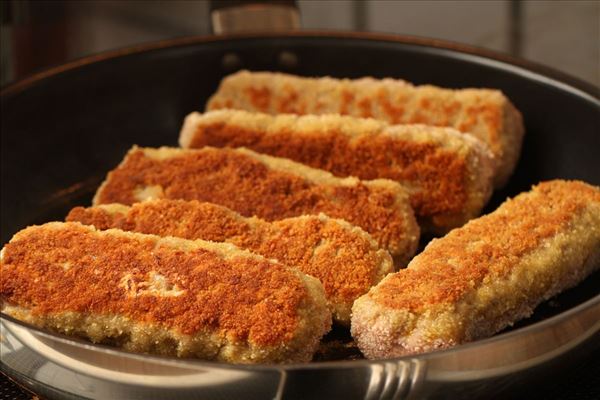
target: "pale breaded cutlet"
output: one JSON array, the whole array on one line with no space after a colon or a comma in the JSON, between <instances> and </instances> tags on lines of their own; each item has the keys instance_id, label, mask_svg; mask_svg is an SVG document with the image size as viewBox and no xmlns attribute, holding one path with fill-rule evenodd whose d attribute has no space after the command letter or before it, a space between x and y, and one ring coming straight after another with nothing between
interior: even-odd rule
<instances>
[{"instance_id":1,"label":"pale breaded cutlet","mask_svg":"<svg viewBox=\"0 0 600 400\"><path fill-rule=\"evenodd\" d=\"M600 266L600 188L577 181L556 180L538 184L532 190L507 201L491 214L472 220L463 227L455 229L441 239L433 240L422 253L414 258L406 269L390 275L354 303L351 325L352 334L362 352L369 358L388 358L446 348L492 335L519 320L530 316L536 306L564 290L576 285Z\"/></svg>"},{"instance_id":2,"label":"pale breaded cutlet","mask_svg":"<svg viewBox=\"0 0 600 400\"><path fill-rule=\"evenodd\" d=\"M463 134L451 128L437 127L422 125L389 125L383 121L336 115L310 115L300 116L289 114L272 115L238 110L216 110L204 114L192 113L185 119L180 135L180 145L185 148L200 148L205 146L226 147L246 147L258 152L286 158L328 171L337 176L355 176L361 179L385 178L400 182L409 193L410 201L422 230L442 234L478 216L492 193L492 181L494 169L494 157L485 144L472 136Z\"/></svg>"},{"instance_id":3,"label":"pale breaded cutlet","mask_svg":"<svg viewBox=\"0 0 600 400\"><path fill-rule=\"evenodd\" d=\"M355 299L364 294L388 274L393 272L393 262L388 252L378 247L376 241L365 231L342 220L329 218L323 214L288 218L270 223L255 217L247 218L222 206L204 202L160 199L137 203L130 207L119 204L109 204L86 208L78 207L72 209L66 219L94 226L99 229L119 228L123 230L162 236L174 236L192 240L200 239L218 242L227 242L265 257L275 259L286 265L297 267L303 272L320 280L323 285L335 322L349 327L351 308Z\"/></svg>"},{"instance_id":4,"label":"pale breaded cutlet","mask_svg":"<svg viewBox=\"0 0 600 400\"><path fill-rule=\"evenodd\" d=\"M205 201L225 206L247 217L256 216L269 222L297 216L323 213L333 218L343 219L360 227L372 235L380 247L389 250L396 264L405 266L416 250L419 237L419 229L405 191L399 183L383 179L364 181L353 178L338 178L327 172L284 159L259 154L246 149L218 149L209 147L191 150L165 147L154 149L134 146L117 168L110 172L94 197L94 205L110 203L121 203L126 205L152 198L157 199L161 198Z\"/></svg>"},{"instance_id":5,"label":"pale breaded cutlet","mask_svg":"<svg viewBox=\"0 0 600 400\"><path fill-rule=\"evenodd\" d=\"M44 225L29 227L17 233L2 251L0 292L3 312L25 322L55 331L88 339L94 342L112 344L129 351L241 363L281 363L310 361L323 335L330 330L331 317L321 283L316 279L291 268L228 244L131 233L115 229L100 231L82 224L53 222Z\"/></svg>"},{"instance_id":6,"label":"pale breaded cutlet","mask_svg":"<svg viewBox=\"0 0 600 400\"><path fill-rule=\"evenodd\" d=\"M385 120L393 124L421 124L452 127L464 133L470 133L488 144L497 160L494 180L496 188L502 186L507 182L517 163L520 154L524 130L522 115L501 91L490 89L447 89L429 85L415 86L405 81L394 79L376 79L368 77L357 79L337 79L329 77L309 78L280 73L241 71L223 78L217 91L209 100L206 106L206 111L226 108L268 113L317 114L327 114L336 113L364 118L369 117Z\"/></svg>"}]
</instances>

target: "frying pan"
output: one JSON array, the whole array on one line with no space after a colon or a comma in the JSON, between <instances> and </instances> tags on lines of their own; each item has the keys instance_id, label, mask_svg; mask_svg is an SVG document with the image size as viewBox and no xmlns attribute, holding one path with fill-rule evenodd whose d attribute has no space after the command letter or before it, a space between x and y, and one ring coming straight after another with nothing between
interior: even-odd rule
<instances>
[{"instance_id":1,"label":"frying pan","mask_svg":"<svg viewBox=\"0 0 600 400\"><path fill-rule=\"evenodd\" d=\"M89 204L97 186L134 143L144 146L176 145L179 129L185 114L202 108L222 77L239 69L280 71L309 76L359 77L365 76L402 78L418 84L428 83L450 88L485 87L501 89L524 114L526 133L521 160L509 184L495 193L486 211L493 210L500 202L542 180L559 178L583 180L600 185L600 95L598 89L555 71L488 51L435 40L362 33L305 32L186 38L135 47L81 59L38 74L4 88L1 93L1 240L5 244L15 232L30 224L62 219L73 205ZM2 322L2 370L47 398L301 398L368 398L505 397L523 389L600 347L600 273L596 273L577 287L540 306L531 318L492 338L443 351L389 360L335 360L293 365L235 366L195 360L182 360L128 353L35 329L3 315Z\"/></svg>"}]
</instances>

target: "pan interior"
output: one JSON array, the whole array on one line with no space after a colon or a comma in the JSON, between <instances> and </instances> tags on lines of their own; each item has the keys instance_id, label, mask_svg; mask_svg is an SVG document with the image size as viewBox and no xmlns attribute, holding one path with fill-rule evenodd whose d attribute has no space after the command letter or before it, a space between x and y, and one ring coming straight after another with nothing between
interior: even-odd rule
<instances>
[{"instance_id":1,"label":"pan interior","mask_svg":"<svg viewBox=\"0 0 600 400\"><path fill-rule=\"evenodd\" d=\"M70 209L77 205L89 205L94 192L109 170L115 167L132 144L144 146L176 145L180 126L185 115L192 111L201 110L222 77L239 69L279 71L308 76L360 77L365 76L401 78L419 84L429 83L450 88L471 87L489 87L501 89L523 113L527 131L520 162L513 177L505 188L495 193L485 212L493 210L507 197L529 189L531 185L548 178L580 179L596 185L600 184L600 162L596 149L600 148L600 108L598 100L576 88L510 64L412 42L337 36L289 36L187 41L106 58L39 79L2 93L1 174L1 240L5 244L14 233L28 225L63 219ZM580 285L539 306L531 318L515 324L510 330L521 328L559 314L597 295L600 284L600 273L595 273ZM346 329L335 328L326 338L315 360L349 360L361 357ZM294 54L293 63L281 61L283 52ZM236 60L235 66L226 60Z\"/></svg>"}]
</instances>

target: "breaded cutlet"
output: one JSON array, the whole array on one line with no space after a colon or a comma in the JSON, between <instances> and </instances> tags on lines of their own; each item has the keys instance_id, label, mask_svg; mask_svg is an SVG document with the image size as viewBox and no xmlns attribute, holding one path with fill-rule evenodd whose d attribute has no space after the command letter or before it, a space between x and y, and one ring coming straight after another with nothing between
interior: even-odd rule
<instances>
[{"instance_id":1,"label":"breaded cutlet","mask_svg":"<svg viewBox=\"0 0 600 400\"><path fill-rule=\"evenodd\" d=\"M470 135L464 135L454 129L421 125L389 125L383 121L336 115L310 115L300 116L289 114L272 115L238 110L215 110L204 114L190 113L185 120L180 135L180 145L185 148L200 148L204 146L227 147L246 147L258 152L286 158L328 171L337 176L355 176L361 179L387 178L401 183L409 193L410 201L422 230L442 234L478 216L492 193L492 181L494 170L494 157L485 144Z\"/></svg>"},{"instance_id":2,"label":"breaded cutlet","mask_svg":"<svg viewBox=\"0 0 600 400\"><path fill-rule=\"evenodd\" d=\"M531 315L536 306L564 290L574 286L600 267L600 188L577 181L556 180L538 184L532 190L507 201L491 214L472 220L463 227L455 229L444 237L433 241L405 269L390 275L354 303L351 324L351 332L363 354L369 358L388 358L445 348L487 337Z\"/></svg>"},{"instance_id":3,"label":"breaded cutlet","mask_svg":"<svg viewBox=\"0 0 600 400\"><path fill-rule=\"evenodd\" d=\"M265 257L275 259L284 264L296 267L303 272L319 279L323 285L335 322L349 326L351 308L354 300L365 293L393 270L393 262L388 252L378 248L377 243L365 231L342 220L329 218L323 214L289 218L272 222L268 222L255 217L247 218L222 206L204 202L162 199L136 203L131 207L118 204L109 204L86 208L78 207L71 210L66 220L92 225L99 229L119 228L123 230L163 236L174 236L192 240L200 239L218 242L227 242Z\"/></svg>"},{"instance_id":4,"label":"breaded cutlet","mask_svg":"<svg viewBox=\"0 0 600 400\"><path fill-rule=\"evenodd\" d=\"M34 325L62 333L85 338L97 343L111 344L130 351L240 363L281 363L310 361L322 337L330 328L331 318L322 285L318 280L299 271L228 244L131 233L115 229L100 231L82 224L53 222L39 226L31 226L17 233L2 251L0 294L2 312Z\"/></svg>"},{"instance_id":5,"label":"breaded cutlet","mask_svg":"<svg viewBox=\"0 0 600 400\"><path fill-rule=\"evenodd\" d=\"M269 113L318 114L336 113L361 117L371 117L384 120L394 124L421 124L452 127L464 133L472 134L489 145L497 160L494 180L496 187L503 186L511 175L519 158L524 132L524 127L521 114L501 91L490 89L447 89L429 85L415 86L405 81L394 79L376 79L368 77L357 79L337 79L329 77L309 78L280 73L240 71L223 78L217 91L209 100L206 106L206 111L226 108Z\"/></svg>"},{"instance_id":6,"label":"breaded cutlet","mask_svg":"<svg viewBox=\"0 0 600 400\"><path fill-rule=\"evenodd\" d=\"M419 229L406 193L399 183L383 179L364 181L353 178L338 178L327 172L285 159L262 155L246 149L219 149L208 147L193 150L163 147L156 149L133 146L117 168L110 172L94 197L94 205L110 203L121 203L126 205L152 198L161 198L205 201L225 206L247 217L256 216L269 222L297 216L323 213L333 218L343 219L362 228L373 236L381 247L389 250L396 264L404 266L416 251L419 237Z\"/></svg>"}]
</instances>

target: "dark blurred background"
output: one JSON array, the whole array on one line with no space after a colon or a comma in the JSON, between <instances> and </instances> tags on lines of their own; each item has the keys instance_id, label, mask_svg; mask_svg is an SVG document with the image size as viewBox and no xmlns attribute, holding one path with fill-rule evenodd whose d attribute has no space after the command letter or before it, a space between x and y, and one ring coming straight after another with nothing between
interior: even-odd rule
<instances>
[{"instance_id":1,"label":"dark blurred background","mask_svg":"<svg viewBox=\"0 0 600 400\"><path fill-rule=\"evenodd\" d=\"M406 34L449 40L500 51L550 66L600 87L600 1L510 1L402 1L298 0L302 29L354 30ZM211 34L209 1L85 1L1 0L1 83L5 84L44 68L90 54L141 43L184 36Z\"/></svg>"}]
</instances>

